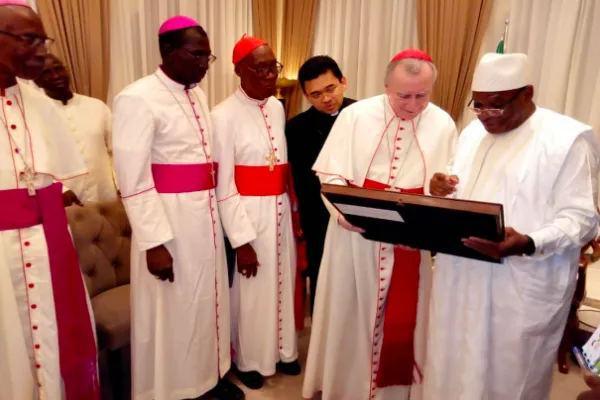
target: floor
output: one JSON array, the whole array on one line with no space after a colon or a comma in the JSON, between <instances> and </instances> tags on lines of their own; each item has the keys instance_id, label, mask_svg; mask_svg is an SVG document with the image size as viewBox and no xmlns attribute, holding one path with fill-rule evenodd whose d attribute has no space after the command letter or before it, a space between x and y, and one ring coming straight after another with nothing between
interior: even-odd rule
<instances>
[{"instance_id":1,"label":"floor","mask_svg":"<svg viewBox=\"0 0 600 400\"><path fill-rule=\"evenodd\" d=\"M240 385L246 391L246 400L297 400L302 399L301 392L303 376L292 377L277 375L266 380L265 385L261 390L255 391L249 390ZM600 261L589 266L587 276L586 299L581 307L580 316L582 323L592 326L600 326ZM553 385L550 400L574 400L586 387L582 379L579 368L573 363L569 374L561 374L555 368ZM306 329L299 337L299 351L303 368L309 343L310 329ZM109 399L111 395L104 398Z\"/></svg>"},{"instance_id":2,"label":"floor","mask_svg":"<svg viewBox=\"0 0 600 400\"><path fill-rule=\"evenodd\" d=\"M245 390L246 394L246 400L297 400L302 399L301 393L302 383L302 376L296 377L289 377L280 375L276 375L266 381L265 386L260 391ZM575 400L578 394L587 389L582 380L578 366L574 364L569 374L560 374L556 368L554 375L554 381L550 400ZM299 350L303 361L306 357L309 339L309 333L306 331L300 335L299 344ZM600 266L599 268L599 280L600 278Z\"/></svg>"},{"instance_id":3,"label":"floor","mask_svg":"<svg viewBox=\"0 0 600 400\"><path fill-rule=\"evenodd\" d=\"M302 377L291 377L276 375L266 381L265 387L258 391L246 390L246 400L270 400L277 399L294 400L301 399ZM581 307L580 316L582 323L592 326L600 326L600 260L588 267L586 283L586 299ZM575 400L578 394L587 389L582 379L579 367L573 362L569 374L561 374L555 368L553 385L550 400ZM303 362L306 356L309 342L309 331L308 329L299 336L299 351Z\"/></svg>"}]
</instances>

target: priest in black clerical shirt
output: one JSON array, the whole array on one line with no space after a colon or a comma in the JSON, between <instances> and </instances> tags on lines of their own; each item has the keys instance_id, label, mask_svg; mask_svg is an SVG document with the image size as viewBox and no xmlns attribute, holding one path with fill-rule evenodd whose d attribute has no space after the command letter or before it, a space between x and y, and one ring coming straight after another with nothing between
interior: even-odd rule
<instances>
[{"instance_id":1,"label":"priest in black clerical shirt","mask_svg":"<svg viewBox=\"0 0 600 400\"><path fill-rule=\"evenodd\" d=\"M288 158L291 168L299 209L301 225L306 243L311 300L311 315L313 307L319 268L322 256L326 232L330 216L320 195L320 183L312 168L340 111L356 101L345 97L346 80L336 62L328 56L315 56L306 61L299 70L298 77L305 96L312 106L311 108L288 121L286 128Z\"/></svg>"}]
</instances>

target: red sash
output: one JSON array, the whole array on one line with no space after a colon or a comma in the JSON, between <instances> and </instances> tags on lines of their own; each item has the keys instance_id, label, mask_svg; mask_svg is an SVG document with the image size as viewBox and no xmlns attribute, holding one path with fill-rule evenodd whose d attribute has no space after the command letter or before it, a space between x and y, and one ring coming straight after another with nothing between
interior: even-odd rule
<instances>
[{"instance_id":1,"label":"red sash","mask_svg":"<svg viewBox=\"0 0 600 400\"><path fill-rule=\"evenodd\" d=\"M414 332L416 328L420 264L421 260L420 251L412 251L394 247L394 264L387 299L387 303L384 315L383 342L380 354L379 366L377 370L377 387L383 387L397 385L412 385L414 381L413 376L413 370L416 365L414 353ZM385 190L391 186L374 181L366 179L363 188ZM424 194L423 188L409 189L398 189L403 193Z\"/></svg>"},{"instance_id":2,"label":"red sash","mask_svg":"<svg viewBox=\"0 0 600 400\"><path fill-rule=\"evenodd\" d=\"M253 166L235 165L235 184L240 195L245 196L276 196L285 193L287 185L289 179L288 174L288 163L274 166L274 170L271 171L269 166Z\"/></svg>"},{"instance_id":3,"label":"red sash","mask_svg":"<svg viewBox=\"0 0 600 400\"><path fill-rule=\"evenodd\" d=\"M152 172L156 190L159 193L183 193L204 191L216 188L218 163L203 163L201 164L152 164Z\"/></svg>"},{"instance_id":4,"label":"red sash","mask_svg":"<svg viewBox=\"0 0 600 400\"><path fill-rule=\"evenodd\" d=\"M235 181L239 194L243 196L276 196L287 192L290 197L290 201L293 206L297 202L293 186L291 171L288 164L275 165L273 172L266 166L249 166L235 165ZM296 244L297 259L296 278L296 283L294 297L295 325L297 331L303 330L304 326L305 282L304 274L307 267L306 258L305 242L302 238L302 234L299 219L299 213L296 211L292 213L292 222Z\"/></svg>"},{"instance_id":5,"label":"red sash","mask_svg":"<svg viewBox=\"0 0 600 400\"><path fill-rule=\"evenodd\" d=\"M60 367L67 400L100 400L100 393L97 368L97 351L87 306L85 291L76 252L68 228L68 224L62 198L62 184L56 183L45 188L36 190L36 196L29 196L27 189L0 190L0 203L2 207L0 214L0 230L23 229L42 224L47 245L57 324Z\"/></svg>"}]
</instances>

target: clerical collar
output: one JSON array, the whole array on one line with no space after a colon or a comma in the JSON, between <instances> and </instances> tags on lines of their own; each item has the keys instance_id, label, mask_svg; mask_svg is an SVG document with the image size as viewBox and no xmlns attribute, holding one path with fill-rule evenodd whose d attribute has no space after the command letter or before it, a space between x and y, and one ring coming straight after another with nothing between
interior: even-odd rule
<instances>
[{"instance_id":1,"label":"clerical collar","mask_svg":"<svg viewBox=\"0 0 600 400\"><path fill-rule=\"evenodd\" d=\"M339 115L340 111L338 109L337 111L331 114L328 114L332 117L337 117L335 116Z\"/></svg>"},{"instance_id":2,"label":"clerical collar","mask_svg":"<svg viewBox=\"0 0 600 400\"><path fill-rule=\"evenodd\" d=\"M264 99L262 100L258 100L254 99L247 95L245 91L243 90L241 86L239 86L237 92L236 90L236 95L242 102L258 106L262 106L268 102L269 98Z\"/></svg>"},{"instance_id":3,"label":"clerical collar","mask_svg":"<svg viewBox=\"0 0 600 400\"><path fill-rule=\"evenodd\" d=\"M186 86L181 84L182 83L177 82L172 79L166 74L164 72L160 66L159 66L156 72L156 74L159 78L169 89L174 90L186 90ZM194 84L189 86L187 89L191 89L195 87L196 85Z\"/></svg>"}]
</instances>

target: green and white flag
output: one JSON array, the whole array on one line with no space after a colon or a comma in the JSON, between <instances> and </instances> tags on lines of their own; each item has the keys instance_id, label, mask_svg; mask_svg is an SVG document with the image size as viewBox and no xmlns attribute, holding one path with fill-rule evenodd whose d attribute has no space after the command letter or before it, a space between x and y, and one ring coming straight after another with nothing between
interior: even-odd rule
<instances>
[{"instance_id":1,"label":"green and white flag","mask_svg":"<svg viewBox=\"0 0 600 400\"><path fill-rule=\"evenodd\" d=\"M508 34L509 18L507 18L505 22L505 27L504 32L498 44L496 49L496 53L503 54L505 53L506 47L506 41Z\"/></svg>"},{"instance_id":2,"label":"green and white flag","mask_svg":"<svg viewBox=\"0 0 600 400\"><path fill-rule=\"evenodd\" d=\"M498 44L496 49L496 53L503 54L504 54L504 42L505 44L504 36L502 36L501 39Z\"/></svg>"}]
</instances>

